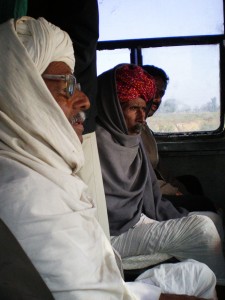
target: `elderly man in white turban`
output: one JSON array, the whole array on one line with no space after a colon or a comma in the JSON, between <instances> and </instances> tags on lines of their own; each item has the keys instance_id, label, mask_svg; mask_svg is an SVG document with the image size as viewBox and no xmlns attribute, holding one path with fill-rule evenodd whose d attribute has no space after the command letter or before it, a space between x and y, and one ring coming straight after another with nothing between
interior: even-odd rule
<instances>
[{"instance_id":1,"label":"elderly man in white turban","mask_svg":"<svg viewBox=\"0 0 225 300\"><path fill-rule=\"evenodd\" d=\"M80 87L72 73L75 63L72 43L68 34L41 18L37 20L27 17L15 21L12 19L0 26L0 70L1 74L0 91L0 217L13 233L51 291L55 299L65 300L80 299L104 300L109 299L173 299L163 293L187 294L216 300L215 289L216 280L213 273L207 266L193 261L154 269L134 283L125 284L119 271L112 248L96 218L96 204L87 192L87 186L79 176L78 172L84 164L84 157L82 146L83 118L78 113L86 110L90 104L85 94L80 91ZM175 284L178 272L184 279Z\"/></svg>"}]
</instances>

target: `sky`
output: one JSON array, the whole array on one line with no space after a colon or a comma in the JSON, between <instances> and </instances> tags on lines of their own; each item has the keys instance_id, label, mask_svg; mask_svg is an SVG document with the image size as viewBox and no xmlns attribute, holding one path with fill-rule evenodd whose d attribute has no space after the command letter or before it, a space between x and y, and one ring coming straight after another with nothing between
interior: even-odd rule
<instances>
[{"instance_id":1,"label":"sky","mask_svg":"<svg viewBox=\"0 0 225 300\"><path fill-rule=\"evenodd\" d=\"M136 35L138 38L153 37L181 36L190 35L223 33L223 23L221 22L223 18L223 0L137 0L98 0L99 5L100 25L100 35L99 40L111 40L135 38Z\"/></svg>"}]
</instances>

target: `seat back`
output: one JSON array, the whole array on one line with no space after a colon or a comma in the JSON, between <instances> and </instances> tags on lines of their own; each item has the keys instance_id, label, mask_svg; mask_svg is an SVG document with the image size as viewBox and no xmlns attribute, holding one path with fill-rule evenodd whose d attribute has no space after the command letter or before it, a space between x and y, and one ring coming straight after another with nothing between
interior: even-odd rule
<instances>
[{"instance_id":1,"label":"seat back","mask_svg":"<svg viewBox=\"0 0 225 300\"><path fill-rule=\"evenodd\" d=\"M95 132L83 135L83 142L82 146L84 151L85 161L84 167L79 171L79 175L88 186L88 191L93 197L96 204L97 209L96 216L99 222L102 227L105 234L110 241L109 227L107 211L106 202L103 184L101 169L100 163Z\"/></svg>"}]
</instances>

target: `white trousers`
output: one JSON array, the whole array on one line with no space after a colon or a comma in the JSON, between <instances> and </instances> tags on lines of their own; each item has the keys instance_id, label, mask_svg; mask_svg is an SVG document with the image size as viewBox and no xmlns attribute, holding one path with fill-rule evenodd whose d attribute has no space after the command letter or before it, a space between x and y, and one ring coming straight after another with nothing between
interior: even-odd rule
<instances>
[{"instance_id":1,"label":"white trousers","mask_svg":"<svg viewBox=\"0 0 225 300\"><path fill-rule=\"evenodd\" d=\"M197 261L205 263L215 274L217 279L217 284L225 285L225 262L222 249L221 240L217 230L213 222L209 217L201 215L191 215L191 216L159 222L145 217L135 226L124 233L118 236L111 237L112 246L118 251L122 258L127 257L141 255L149 255L155 253L167 253L181 261L188 259L193 259Z\"/></svg>"}]
</instances>

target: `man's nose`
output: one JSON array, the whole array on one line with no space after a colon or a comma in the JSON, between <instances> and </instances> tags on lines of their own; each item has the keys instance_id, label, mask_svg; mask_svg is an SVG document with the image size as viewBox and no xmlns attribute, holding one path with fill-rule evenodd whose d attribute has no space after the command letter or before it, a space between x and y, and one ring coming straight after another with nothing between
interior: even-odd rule
<instances>
[{"instance_id":1,"label":"man's nose","mask_svg":"<svg viewBox=\"0 0 225 300\"><path fill-rule=\"evenodd\" d=\"M75 91L73 98L73 108L80 111L84 111L90 108L90 103L89 99L86 94L81 91Z\"/></svg>"},{"instance_id":2,"label":"man's nose","mask_svg":"<svg viewBox=\"0 0 225 300\"><path fill-rule=\"evenodd\" d=\"M143 122L141 123L145 122L146 116L146 111L143 109L139 109L138 112L138 117L139 121Z\"/></svg>"}]
</instances>

